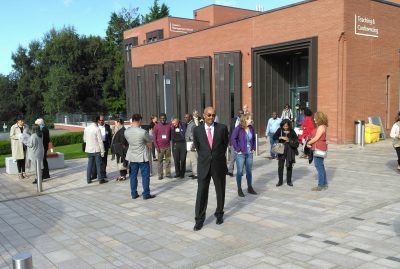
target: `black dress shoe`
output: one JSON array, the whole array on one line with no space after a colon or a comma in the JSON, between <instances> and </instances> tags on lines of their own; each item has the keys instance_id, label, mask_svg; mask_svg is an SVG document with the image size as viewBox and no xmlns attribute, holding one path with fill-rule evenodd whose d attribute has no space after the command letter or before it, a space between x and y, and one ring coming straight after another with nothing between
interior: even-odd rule
<instances>
[{"instance_id":1,"label":"black dress shoe","mask_svg":"<svg viewBox=\"0 0 400 269\"><path fill-rule=\"evenodd\" d=\"M150 195L142 198L145 200L150 199L152 199L156 197L156 195Z\"/></svg>"},{"instance_id":2,"label":"black dress shoe","mask_svg":"<svg viewBox=\"0 0 400 269\"><path fill-rule=\"evenodd\" d=\"M108 183L108 181L103 179L104 180L100 180L99 183L100 184Z\"/></svg>"},{"instance_id":3,"label":"black dress shoe","mask_svg":"<svg viewBox=\"0 0 400 269\"><path fill-rule=\"evenodd\" d=\"M87 184L91 184L92 182L93 181L89 180L88 179Z\"/></svg>"},{"instance_id":4,"label":"black dress shoe","mask_svg":"<svg viewBox=\"0 0 400 269\"><path fill-rule=\"evenodd\" d=\"M242 189L238 189L238 196L241 197L245 197L244 193L243 193Z\"/></svg>"},{"instance_id":5,"label":"black dress shoe","mask_svg":"<svg viewBox=\"0 0 400 269\"><path fill-rule=\"evenodd\" d=\"M217 217L216 222L217 225L221 225L224 221L222 215L221 217Z\"/></svg>"},{"instance_id":6,"label":"black dress shoe","mask_svg":"<svg viewBox=\"0 0 400 269\"><path fill-rule=\"evenodd\" d=\"M293 186L293 183L292 182L288 182L287 185L292 186Z\"/></svg>"},{"instance_id":7,"label":"black dress shoe","mask_svg":"<svg viewBox=\"0 0 400 269\"><path fill-rule=\"evenodd\" d=\"M227 172L227 176L228 175L231 177L233 177L233 173L229 172Z\"/></svg>"},{"instance_id":8,"label":"black dress shoe","mask_svg":"<svg viewBox=\"0 0 400 269\"><path fill-rule=\"evenodd\" d=\"M132 199L136 199L140 196L137 194L133 196L132 195Z\"/></svg>"},{"instance_id":9,"label":"black dress shoe","mask_svg":"<svg viewBox=\"0 0 400 269\"><path fill-rule=\"evenodd\" d=\"M199 223L201 222L197 223L196 223L193 229L194 231L198 231L202 229L203 225L203 223Z\"/></svg>"},{"instance_id":10,"label":"black dress shoe","mask_svg":"<svg viewBox=\"0 0 400 269\"><path fill-rule=\"evenodd\" d=\"M283 183L279 183L275 185L277 186L276 187L282 186Z\"/></svg>"},{"instance_id":11,"label":"black dress shoe","mask_svg":"<svg viewBox=\"0 0 400 269\"><path fill-rule=\"evenodd\" d=\"M159 179L157 180L162 180L164 178L161 176L157 178Z\"/></svg>"},{"instance_id":12,"label":"black dress shoe","mask_svg":"<svg viewBox=\"0 0 400 269\"><path fill-rule=\"evenodd\" d=\"M31 183L33 184L37 184L37 179L36 179Z\"/></svg>"},{"instance_id":13,"label":"black dress shoe","mask_svg":"<svg viewBox=\"0 0 400 269\"><path fill-rule=\"evenodd\" d=\"M257 195L257 194L251 185L249 188L248 186L248 193L250 194Z\"/></svg>"},{"instance_id":14,"label":"black dress shoe","mask_svg":"<svg viewBox=\"0 0 400 269\"><path fill-rule=\"evenodd\" d=\"M192 179L197 179L199 177L195 176L192 176Z\"/></svg>"},{"instance_id":15,"label":"black dress shoe","mask_svg":"<svg viewBox=\"0 0 400 269\"><path fill-rule=\"evenodd\" d=\"M175 178L179 178L180 176L180 174L177 174L173 177Z\"/></svg>"},{"instance_id":16,"label":"black dress shoe","mask_svg":"<svg viewBox=\"0 0 400 269\"><path fill-rule=\"evenodd\" d=\"M43 179L49 179L50 177L50 175L45 175L44 174Z\"/></svg>"}]
</instances>

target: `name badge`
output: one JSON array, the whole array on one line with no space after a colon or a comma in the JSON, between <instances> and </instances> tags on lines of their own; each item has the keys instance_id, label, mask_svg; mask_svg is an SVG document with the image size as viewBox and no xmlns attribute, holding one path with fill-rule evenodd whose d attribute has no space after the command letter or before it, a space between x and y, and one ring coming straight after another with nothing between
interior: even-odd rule
<instances>
[{"instance_id":1,"label":"name badge","mask_svg":"<svg viewBox=\"0 0 400 269\"><path fill-rule=\"evenodd\" d=\"M162 135L161 137L162 139L166 139L168 137L166 135Z\"/></svg>"},{"instance_id":2,"label":"name badge","mask_svg":"<svg viewBox=\"0 0 400 269\"><path fill-rule=\"evenodd\" d=\"M175 130L176 133L179 133L180 131L179 127L178 129L177 127Z\"/></svg>"}]
</instances>

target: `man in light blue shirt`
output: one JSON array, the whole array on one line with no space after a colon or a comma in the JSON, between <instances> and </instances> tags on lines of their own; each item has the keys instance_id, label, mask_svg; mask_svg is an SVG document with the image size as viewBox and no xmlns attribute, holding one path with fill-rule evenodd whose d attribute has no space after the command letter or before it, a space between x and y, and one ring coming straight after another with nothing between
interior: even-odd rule
<instances>
[{"instance_id":1,"label":"man in light blue shirt","mask_svg":"<svg viewBox=\"0 0 400 269\"><path fill-rule=\"evenodd\" d=\"M270 137L269 138L270 144L270 155L271 155L270 159L274 159L277 157L275 153L272 152L272 148L273 144L277 143L277 141L273 139L273 136L279 127L280 127L281 119L277 117L277 112L272 112L272 116L268 121L266 129L266 136Z\"/></svg>"}]
</instances>

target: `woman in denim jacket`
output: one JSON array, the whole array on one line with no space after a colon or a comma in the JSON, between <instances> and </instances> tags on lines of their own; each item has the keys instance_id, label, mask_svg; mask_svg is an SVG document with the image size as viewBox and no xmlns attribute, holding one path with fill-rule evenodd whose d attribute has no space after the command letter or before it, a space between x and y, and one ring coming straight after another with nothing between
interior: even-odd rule
<instances>
[{"instance_id":1,"label":"woman in denim jacket","mask_svg":"<svg viewBox=\"0 0 400 269\"><path fill-rule=\"evenodd\" d=\"M254 129L252 126L252 118L250 114L246 114L241 116L239 125L233 130L230 141L236 153L236 165L237 169L236 178L238 190L238 195L241 197L245 197L241 187L242 173L244 166L246 166L246 176L248 189L248 193L256 195L257 194L254 190L252 186L252 173L253 153L255 150L255 134Z\"/></svg>"}]
</instances>

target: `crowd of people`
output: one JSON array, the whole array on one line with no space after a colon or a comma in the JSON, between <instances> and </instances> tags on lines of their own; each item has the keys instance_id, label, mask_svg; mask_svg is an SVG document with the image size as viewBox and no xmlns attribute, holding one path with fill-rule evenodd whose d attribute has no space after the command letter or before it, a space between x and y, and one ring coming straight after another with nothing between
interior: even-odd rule
<instances>
[{"instance_id":1,"label":"crowd of people","mask_svg":"<svg viewBox=\"0 0 400 269\"><path fill-rule=\"evenodd\" d=\"M216 120L217 116L213 107L206 107L201 118L197 110L184 115L184 121L174 118L169 122L164 112L158 116L152 115L148 128L144 128L141 114L133 114L130 122L130 126L126 128L122 119L116 120L113 127L105 123L103 115L94 117L91 124L85 128L83 136L83 146L88 158L87 173L87 183L90 184L97 177L99 184L107 183L107 153L111 149L112 159L116 161L119 172L118 181L126 180L129 173L132 200L140 197L137 186L139 168L142 176L143 200L151 199L157 197L150 192L151 161L157 161L158 170L157 175L159 180L172 177L171 170L171 154L174 159L175 171L174 177L182 179L186 177L186 160L188 159L191 170L189 177L197 180L198 185L195 210L195 231L202 229L206 214L209 186L212 177L214 183L217 201L215 214L217 224L223 223L226 182L226 175L234 177L234 167L236 163L236 178L238 197L245 197L241 183L244 172L247 180L247 193L257 195L253 187L252 169L254 153L256 149L256 137L253 125L252 115L245 104L231 120L229 128ZM303 157L314 163L317 173L318 184L310 190L321 191L328 189L328 184L324 161L327 155L327 139L328 119L325 113L319 111L314 113L308 108L304 108L297 104L293 113L289 105L285 105L280 118L275 110L266 124L266 137L271 145L269 160L278 159L278 187L283 186L283 174L286 166L286 185L293 187L292 177L294 164L299 151L303 151ZM20 116L10 130L12 157L17 163L18 179L29 178L24 169L34 166L40 170L43 179L50 178L47 160L47 153L50 140L49 131L41 117L29 129ZM390 133L398 157L396 169L400 170L400 111ZM227 160L227 148L230 153ZM37 183L36 177L33 183Z\"/></svg>"}]
</instances>

